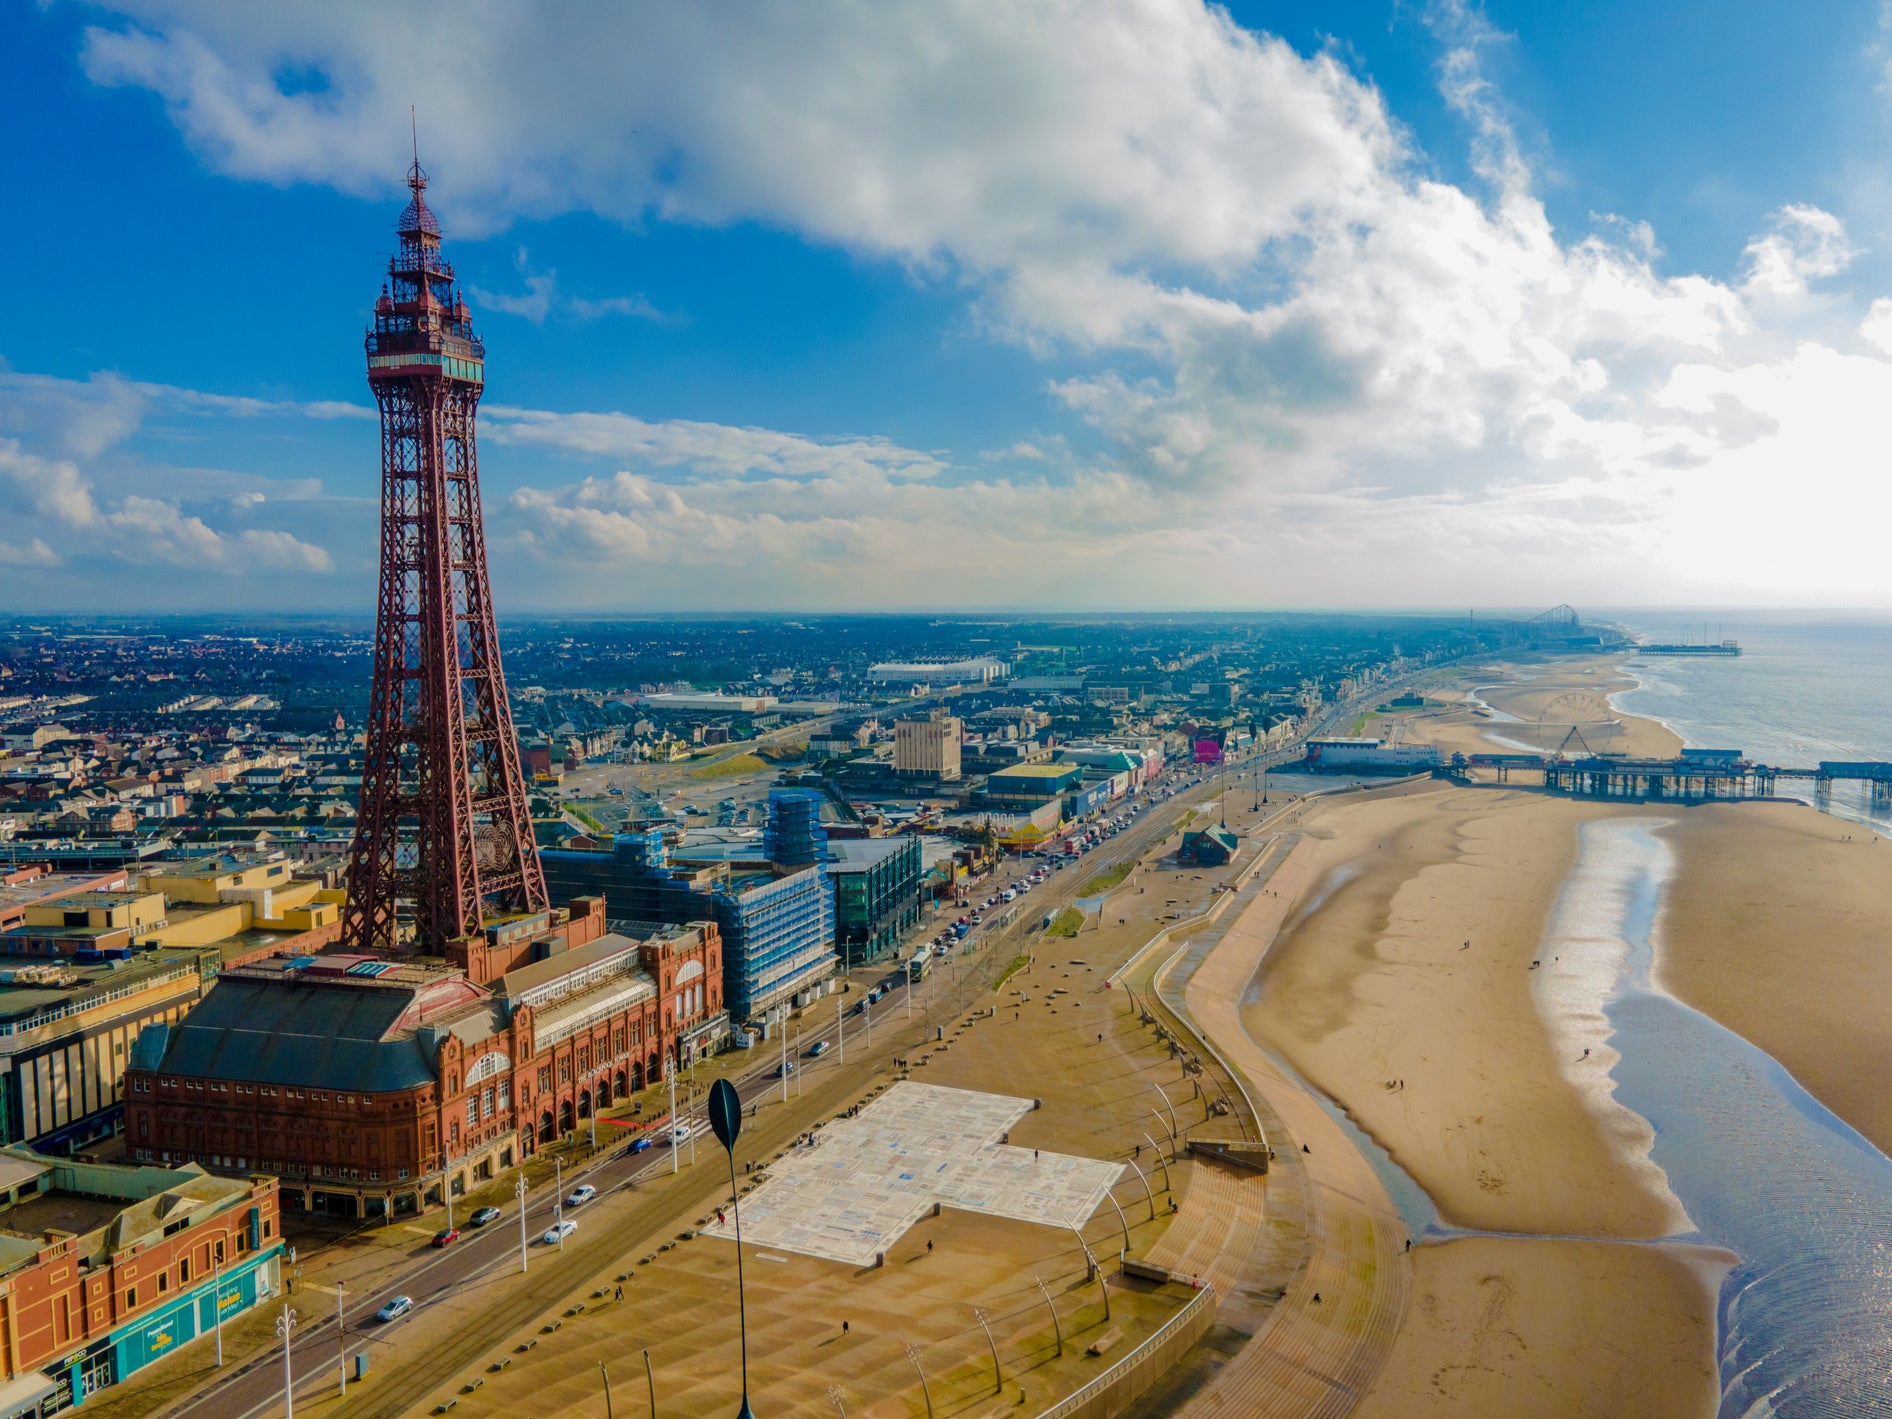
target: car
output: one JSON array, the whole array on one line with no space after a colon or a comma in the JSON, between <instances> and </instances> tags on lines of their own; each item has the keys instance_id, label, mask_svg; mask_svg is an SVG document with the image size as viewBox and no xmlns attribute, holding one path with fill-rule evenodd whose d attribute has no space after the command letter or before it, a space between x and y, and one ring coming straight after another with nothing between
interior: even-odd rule
<instances>
[{"instance_id":1,"label":"car","mask_svg":"<svg viewBox=\"0 0 1892 1419\"><path fill-rule=\"evenodd\" d=\"M630 1144L627 1153L634 1154L649 1150L652 1146L652 1140L648 1137L638 1137Z\"/></svg>"},{"instance_id":2,"label":"car","mask_svg":"<svg viewBox=\"0 0 1892 1419\"><path fill-rule=\"evenodd\" d=\"M597 1196L597 1189L589 1184L584 1184L575 1189L565 1200L565 1206L574 1208L582 1205Z\"/></svg>"},{"instance_id":3,"label":"car","mask_svg":"<svg viewBox=\"0 0 1892 1419\"><path fill-rule=\"evenodd\" d=\"M483 1227L500 1218L502 1214L498 1207L488 1206L476 1211L470 1219L470 1225L474 1227Z\"/></svg>"},{"instance_id":4,"label":"car","mask_svg":"<svg viewBox=\"0 0 1892 1419\"><path fill-rule=\"evenodd\" d=\"M830 1042L823 1040L816 1041L805 1053L810 1058L818 1058L828 1050Z\"/></svg>"},{"instance_id":5,"label":"car","mask_svg":"<svg viewBox=\"0 0 1892 1419\"><path fill-rule=\"evenodd\" d=\"M558 1245L565 1238L573 1234L577 1229L577 1223L570 1219L562 1219L544 1233L541 1239L542 1243L548 1245Z\"/></svg>"},{"instance_id":6,"label":"car","mask_svg":"<svg viewBox=\"0 0 1892 1419\"><path fill-rule=\"evenodd\" d=\"M435 1233L432 1239L432 1246L436 1248L443 1248L450 1245L459 1239L460 1233L457 1228L448 1228Z\"/></svg>"},{"instance_id":7,"label":"car","mask_svg":"<svg viewBox=\"0 0 1892 1419\"><path fill-rule=\"evenodd\" d=\"M774 1072L773 1077L781 1078L793 1075L797 1067L795 1062L791 1060L780 1064Z\"/></svg>"},{"instance_id":8,"label":"car","mask_svg":"<svg viewBox=\"0 0 1892 1419\"><path fill-rule=\"evenodd\" d=\"M401 1294L393 1297L376 1312L376 1320L383 1323L390 1322L397 1319L412 1309L414 1303L411 1297Z\"/></svg>"},{"instance_id":9,"label":"car","mask_svg":"<svg viewBox=\"0 0 1892 1419\"><path fill-rule=\"evenodd\" d=\"M691 1125L687 1122L678 1122L671 1131L671 1139L678 1144L688 1142L692 1135Z\"/></svg>"}]
</instances>

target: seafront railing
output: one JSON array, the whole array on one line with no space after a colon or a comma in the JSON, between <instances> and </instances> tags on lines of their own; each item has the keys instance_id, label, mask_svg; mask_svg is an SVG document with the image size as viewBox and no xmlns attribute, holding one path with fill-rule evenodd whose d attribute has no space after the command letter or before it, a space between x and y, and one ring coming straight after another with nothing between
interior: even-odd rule
<instances>
[{"instance_id":1,"label":"seafront railing","mask_svg":"<svg viewBox=\"0 0 1892 1419\"><path fill-rule=\"evenodd\" d=\"M1055 1405L1041 1412L1037 1419L1107 1419L1143 1393L1196 1343L1212 1321L1217 1295L1214 1286L1205 1282L1191 1299L1150 1336L1118 1362Z\"/></svg>"}]
</instances>

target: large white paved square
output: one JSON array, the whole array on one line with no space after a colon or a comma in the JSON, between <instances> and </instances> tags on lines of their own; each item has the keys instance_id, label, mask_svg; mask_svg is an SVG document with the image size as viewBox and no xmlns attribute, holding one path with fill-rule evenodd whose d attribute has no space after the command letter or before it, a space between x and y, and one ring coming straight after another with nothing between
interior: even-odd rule
<instances>
[{"instance_id":1,"label":"large white paved square","mask_svg":"<svg viewBox=\"0 0 1892 1419\"><path fill-rule=\"evenodd\" d=\"M909 1082L898 1083L853 1118L832 1122L817 1133L817 1146L795 1148L772 1167L769 1179L741 1202L744 1242L867 1266L937 1202L946 1206L1045 1225L1082 1224L1100 1204L1124 1165L1001 1144L998 1140L1033 1107L1029 1099ZM704 1234L734 1239L733 1224L706 1227Z\"/></svg>"}]
</instances>

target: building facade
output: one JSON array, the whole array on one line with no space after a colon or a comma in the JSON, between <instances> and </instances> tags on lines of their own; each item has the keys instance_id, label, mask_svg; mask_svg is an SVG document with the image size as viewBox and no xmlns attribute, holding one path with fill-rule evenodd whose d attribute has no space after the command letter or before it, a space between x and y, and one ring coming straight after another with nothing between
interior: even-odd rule
<instances>
[{"instance_id":1,"label":"building facade","mask_svg":"<svg viewBox=\"0 0 1892 1419\"><path fill-rule=\"evenodd\" d=\"M834 887L836 946L850 967L866 963L896 948L904 934L918 922L921 910L922 852L919 836L904 834L899 836L840 841L831 844L833 859L827 868Z\"/></svg>"},{"instance_id":2,"label":"building facade","mask_svg":"<svg viewBox=\"0 0 1892 1419\"><path fill-rule=\"evenodd\" d=\"M271 960L227 971L187 1018L141 1034L127 1074L127 1147L139 1162L194 1163L218 1172L270 1171L280 1176L288 1204L354 1216L412 1211L469 1189L693 1057L723 1030L721 940L715 922L644 928L631 935L607 932L602 899L590 899L556 923L549 912L520 916L455 943L446 964L345 954Z\"/></svg>"},{"instance_id":3,"label":"building facade","mask_svg":"<svg viewBox=\"0 0 1892 1419\"><path fill-rule=\"evenodd\" d=\"M939 781L955 781L961 776L961 751L963 728L961 721L944 710L935 710L925 719L901 719L895 723L894 767L896 775L905 778Z\"/></svg>"},{"instance_id":4,"label":"building facade","mask_svg":"<svg viewBox=\"0 0 1892 1419\"><path fill-rule=\"evenodd\" d=\"M660 831L617 835L609 850L547 849L541 855L550 891L602 895L612 903L612 921L682 922L710 918L720 927L724 973L722 987L731 1019L749 1021L820 992L837 969L833 889L824 862L787 863L764 860L674 860ZM833 852L818 824L778 832L773 812L770 831L778 850ZM794 845L805 829L818 843Z\"/></svg>"},{"instance_id":5,"label":"building facade","mask_svg":"<svg viewBox=\"0 0 1892 1419\"><path fill-rule=\"evenodd\" d=\"M282 1290L282 1244L276 1180L268 1177L218 1178L197 1169L54 1161L22 1148L0 1149L0 1330L1 1336L0 1419L35 1419L66 1411L144 1368Z\"/></svg>"}]
</instances>

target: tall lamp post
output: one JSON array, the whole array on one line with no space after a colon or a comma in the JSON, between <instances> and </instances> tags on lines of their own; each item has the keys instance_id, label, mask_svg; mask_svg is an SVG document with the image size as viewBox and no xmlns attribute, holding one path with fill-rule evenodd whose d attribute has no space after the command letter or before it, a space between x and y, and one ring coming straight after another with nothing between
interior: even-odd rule
<instances>
[{"instance_id":1,"label":"tall lamp post","mask_svg":"<svg viewBox=\"0 0 1892 1419\"><path fill-rule=\"evenodd\" d=\"M293 1419L293 1384L290 1341L292 1333L297 1323L297 1313L285 1303L282 1313L275 1323L275 1329L283 1344L285 1419Z\"/></svg>"},{"instance_id":2,"label":"tall lamp post","mask_svg":"<svg viewBox=\"0 0 1892 1419\"><path fill-rule=\"evenodd\" d=\"M746 1303L744 1292L740 1231L740 1190L737 1184L734 1162L734 1146L740 1131L742 1105L736 1090L727 1079L718 1079L711 1090L707 1111L713 1132L726 1149L729 1163L738 1269L739 1330L741 1347L742 1400L737 1419L754 1419L747 1388Z\"/></svg>"}]
</instances>

